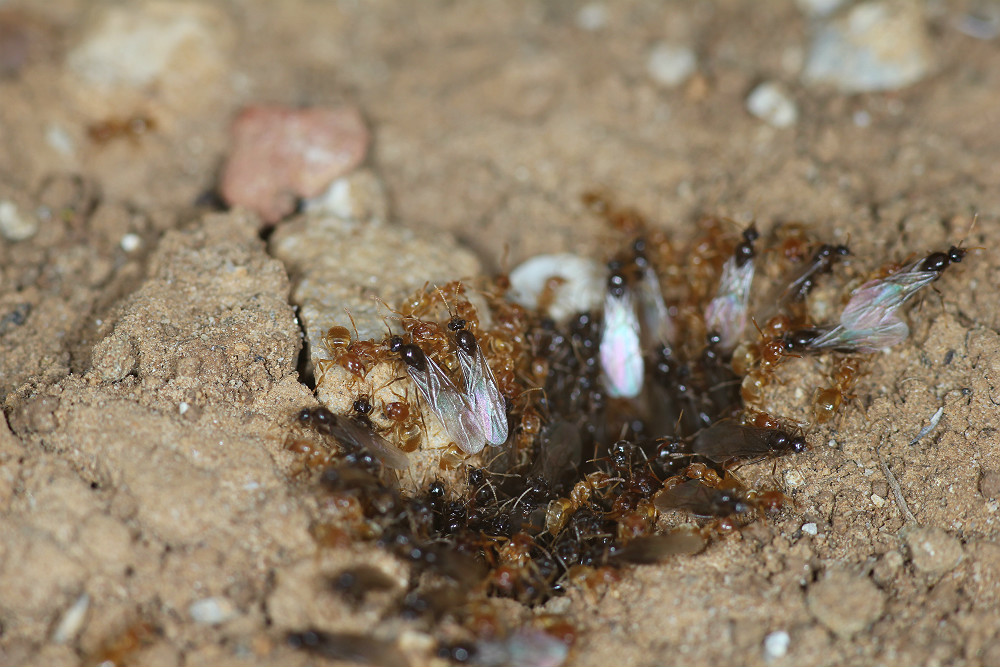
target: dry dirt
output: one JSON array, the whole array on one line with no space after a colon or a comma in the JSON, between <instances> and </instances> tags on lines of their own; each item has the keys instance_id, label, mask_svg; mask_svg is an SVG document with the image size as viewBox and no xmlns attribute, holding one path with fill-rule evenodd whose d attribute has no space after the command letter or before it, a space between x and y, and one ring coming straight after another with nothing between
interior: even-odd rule
<instances>
[{"instance_id":1,"label":"dry dirt","mask_svg":"<svg viewBox=\"0 0 1000 667\"><path fill-rule=\"evenodd\" d=\"M315 577L351 561L390 558L358 547L318 557L308 529L312 497L288 478L294 462L281 447L293 409L315 403L296 371L301 338L286 267L269 255L254 219L241 213L205 214L195 203L215 183L235 113L247 103L358 104L375 137L368 166L384 180L398 225L455 234L491 272L542 251L601 255L610 232L579 203L582 191L602 185L684 239L703 212L770 226L779 221L802 220L833 241L849 240L865 267L958 243L976 247L910 314L913 334L904 345L874 358L839 418L809 432L810 452L777 463L773 473L796 507L669 564L637 568L607 589L574 592L550 605L580 629L568 665L735 664L1000 664L1000 438L996 426L1000 371L1000 264L993 251L1000 221L1000 49L952 28L965 2L935 2L928 18L934 68L923 81L899 92L850 96L801 86L794 75L808 41L808 23L794 3L606 3L607 23L596 31L578 26L578 3L218 2L205 11L212 37L190 79L95 92L66 63L102 2L4 3L3 28L27 35L19 52L0 49L0 198L51 212L30 238L0 245L0 524L0 664L79 665L142 620L157 630L128 661L149 665L300 664L309 659L283 645L283 632L304 626L365 631L379 610L352 611L315 589ZM647 52L661 38L690 43L699 57L696 77L675 90L660 89L646 74ZM784 80L800 110L797 125L778 130L747 114L743 100L762 79ZM793 360L769 400L793 414L822 379L808 360ZM148 113L156 127L139 138L88 139L88 125ZM205 598L217 603L218 623L195 622ZM79 624L65 620L84 594L90 605ZM769 462L746 470L749 477L771 478ZM782 631L790 639L784 656L772 650ZM941 407L937 426L913 442Z\"/></svg>"}]
</instances>

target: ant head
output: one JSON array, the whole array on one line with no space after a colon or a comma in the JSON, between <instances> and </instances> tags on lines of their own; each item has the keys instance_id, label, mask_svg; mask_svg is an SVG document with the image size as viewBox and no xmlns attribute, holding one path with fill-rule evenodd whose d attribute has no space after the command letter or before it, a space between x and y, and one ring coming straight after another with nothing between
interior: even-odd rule
<instances>
[{"instance_id":1,"label":"ant head","mask_svg":"<svg viewBox=\"0 0 1000 667\"><path fill-rule=\"evenodd\" d=\"M742 267L755 256L755 252L753 244L759 238L759 234L754 224L752 223L743 233L744 241L737 245L734 254L735 261L738 267Z\"/></svg>"},{"instance_id":2,"label":"ant head","mask_svg":"<svg viewBox=\"0 0 1000 667\"><path fill-rule=\"evenodd\" d=\"M324 407L312 409L311 414L312 419L318 424L323 425L332 425L336 424L336 418L330 410Z\"/></svg>"},{"instance_id":3,"label":"ant head","mask_svg":"<svg viewBox=\"0 0 1000 667\"><path fill-rule=\"evenodd\" d=\"M354 401L353 406L354 411L362 415L367 415L371 413L373 409L370 399L365 395L360 396Z\"/></svg>"},{"instance_id":4,"label":"ant head","mask_svg":"<svg viewBox=\"0 0 1000 667\"><path fill-rule=\"evenodd\" d=\"M607 287L609 292L612 296L619 297L624 296L627 285L627 281L620 262L609 262L609 273L607 281Z\"/></svg>"},{"instance_id":5,"label":"ant head","mask_svg":"<svg viewBox=\"0 0 1000 667\"><path fill-rule=\"evenodd\" d=\"M788 449L795 453L803 453L807 448L806 440L802 437L798 436L793 436L787 440Z\"/></svg>"},{"instance_id":6,"label":"ant head","mask_svg":"<svg viewBox=\"0 0 1000 667\"><path fill-rule=\"evenodd\" d=\"M456 316L451 319L448 324L448 328L453 331L458 331L463 330L466 326L467 322L463 319Z\"/></svg>"}]
</instances>

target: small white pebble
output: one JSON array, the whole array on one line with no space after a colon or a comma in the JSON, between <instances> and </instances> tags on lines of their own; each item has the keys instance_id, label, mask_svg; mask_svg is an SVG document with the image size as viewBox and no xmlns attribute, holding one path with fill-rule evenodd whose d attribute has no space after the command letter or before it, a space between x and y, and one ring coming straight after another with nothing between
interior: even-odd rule
<instances>
[{"instance_id":1,"label":"small white pebble","mask_svg":"<svg viewBox=\"0 0 1000 667\"><path fill-rule=\"evenodd\" d=\"M795 102L780 84L776 82L765 82L760 84L751 92L746 101L746 109L753 115L763 120L772 126L778 128L786 128L796 124L798 117L798 111Z\"/></svg>"},{"instance_id":2,"label":"small white pebble","mask_svg":"<svg viewBox=\"0 0 1000 667\"><path fill-rule=\"evenodd\" d=\"M236 611L232 603L227 599L223 597L210 597L193 602L188 609L189 614L194 621L201 624L210 625L216 625L224 622L236 616Z\"/></svg>"},{"instance_id":3,"label":"small white pebble","mask_svg":"<svg viewBox=\"0 0 1000 667\"><path fill-rule=\"evenodd\" d=\"M813 522L802 524L801 531L812 536L816 536L818 533L818 528L817 524Z\"/></svg>"},{"instance_id":4,"label":"small white pebble","mask_svg":"<svg viewBox=\"0 0 1000 667\"><path fill-rule=\"evenodd\" d=\"M786 485L793 488L801 486L804 482L804 478L802 474L796 470L785 471L784 478Z\"/></svg>"},{"instance_id":5,"label":"small white pebble","mask_svg":"<svg viewBox=\"0 0 1000 667\"><path fill-rule=\"evenodd\" d=\"M886 499L877 494L871 494L870 498L873 504L877 507L882 508L886 503Z\"/></svg>"},{"instance_id":6,"label":"small white pebble","mask_svg":"<svg viewBox=\"0 0 1000 667\"><path fill-rule=\"evenodd\" d=\"M133 233L127 233L121 238L120 243L121 248L126 252L130 253L135 251L142 245L142 241L141 237Z\"/></svg>"},{"instance_id":7,"label":"small white pebble","mask_svg":"<svg viewBox=\"0 0 1000 667\"><path fill-rule=\"evenodd\" d=\"M50 125L46 128L45 137L46 143L54 150L61 155L65 157L72 157L75 153L73 141L65 129L58 125Z\"/></svg>"},{"instance_id":8,"label":"small white pebble","mask_svg":"<svg viewBox=\"0 0 1000 667\"><path fill-rule=\"evenodd\" d=\"M790 644L790 637L788 633L784 631L775 631L767 635L764 640L764 651L766 659L775 659L785 656Z\"/></svg>"},{"instance_id":9,"label":"small white pebble","mask_svg":"<svg viewBox=\"0 0 1000 667\"><path fill-rule=\"evenodd\" d=\"M697 65L697 60L693 51L687 47L664 42L660 42L653 47L647 59L647 72L656 83L669 88L676 87L688 79L695 72Z\"/></svg>"},{"instance_id":10,"label":"small white pebble","mask_svg":"<svg viewBox=\"0 0 1000 667\"><path fill-rule=\"evenodd\" d=\"M76 638L82 628L90 602L90 598L88 594L84 593L78 597L76 601L67 609L53 633L52 638L53 643L58 644L63 644Z\"/></svg>"},{"instance_id":11,"label":"small white pebble","mask_svg":"<svg viewBox=\"0 0 1000 667\"><path fill-rule=\"evenodd\" d=\"M9 241L15 242L25 240L31 237L37 232L38 222L33 217L24 215L13 201L3 200L0 204L0 235Z\"/></svg>"},{"instance_id":12,"label":"small white pebble","mask_svg":"<svg viewBox=\"0 0 1000 667\"><path fill-rule=\"evenodd\" d=\"M355 199L356 194L351 187L351 181L347 178L341 178L336 180L321 194L304 202L304 208L308 211L332 214L343 219L353 219L352 214L356 207Z\"/></svg>"},{"instance_id":13,"label":"small white pebble","mask_svg":"<svg viewBox=\"0 0 1000 667\"><path fill-rule=\"evenodd\" d=\"M605 27L608 19L607 7L603 3L595 2L583 6L578 12L576 16L576 22L578 27L584 30L591 31L596 31Z\"/></svg>"},{"instance_id":14,"label":"small white pebble","mask_svg":"<svg viewBox=\"0 0 1000 667\"><path fill-rule=\"evenodd\" d=\"M870 113L864 110L856 110L852 116L854 124L858 127L865 128L870 126L871 122L871 117Z\"/></svg>"},{"instance_id":15,"label":"small white pebble","mask_svg":"<svg viewBox=\"0 0 1000 667\"><path fill-rule=\"evenodd\" d=\"M178 406L179 412L179 414L183 415L184 414L188 411L190 407L188 403L186 402L180 402Z\"/></svg>"},{"instance_id":16,"label":"small white pebble","mask_svg":"<svg viewBox=\"0 0 1000 667\"><path fill-rule=\"evenodd\" d=\"M828 442L827 445L832 448L837 448L838 444L836 440L831 438Z\"/></svg>"},{"instance_id":17,"label":"small white pebble","mask_svg":"<svg viewBox=\"0 0 1000 667\"><path fill-rule=\"evenodd\" d=\"M796 0L796 3L801 11L808 16L813 17L823 17L832 13L842 4L844 0Z\"/></svg>"}]
</instances>

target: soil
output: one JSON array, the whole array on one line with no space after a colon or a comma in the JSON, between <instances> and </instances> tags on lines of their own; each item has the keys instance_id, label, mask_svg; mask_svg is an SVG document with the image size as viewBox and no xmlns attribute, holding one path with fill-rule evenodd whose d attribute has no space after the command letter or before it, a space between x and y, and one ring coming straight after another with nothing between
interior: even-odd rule
<instances>
[{"instance_id":1,"label":"soil","mask_svg":"<svg viewBox=\"0 0 1000 667\"><path fill-rule=\"evenodd\" d=\"M858 265L868 268L963 242L974 249L907 315L913 332L905 344L873 357L837 419L809 430L806 454L742 468L748 480L773 480L793 498L795 507L663 565L637 567L607 587L573 590L544 609L567 616L579 631L566 665L732 664L1000 664L1000 438L996 426L1000 369L1000 263L991 252L1000 224L1000 50L953 28L964 2L934 3L927 16L934 63L924 80L901 91L853 95L804 86L796 79L811 27L795 3L606 3L604 25L585 30L578 3L217 2L196 14L213 38L184 67L166 68L157 84L99 87L82 79L69 58L108 2L4 3L0 35L18 35L0 50L0 198L45 215L24 240L0 239L0 527L0 664L79 665L101 656L148 665L303 664L312 659L284 644L284 632L305 627L364 633L384 610L377 599L358 610L316 590L316 578L353 562L378 562L403 577L395 560L361 544L318 553L308 526L317 500L293 480L294 459L282 446L295 409L316 403L299 374L301 341L288 267L270 255L258 219L244 212L205 213L230 141L230 123L245 104L358 105L374 136L367 166L385 182L394 225L457 237L490 274L538 253L572 252L603 259L612 232L579 201L582 192L601 186L683 240L703 213L767 227L800 220L828 241L850 241ZM805 414L822 376L813 360L793 359L766 399L782 415ZM649 49L663 38L690 45L698 56L698 71L679 88L661 88L645 72ZM746 113L746 95L762 80L784 81L799 110L796 124L779 130ZM87 128L144 114L156 119L149 131L94 139ZM419 654L420 636L403 637Z\"/></svg>"}]
</instances>

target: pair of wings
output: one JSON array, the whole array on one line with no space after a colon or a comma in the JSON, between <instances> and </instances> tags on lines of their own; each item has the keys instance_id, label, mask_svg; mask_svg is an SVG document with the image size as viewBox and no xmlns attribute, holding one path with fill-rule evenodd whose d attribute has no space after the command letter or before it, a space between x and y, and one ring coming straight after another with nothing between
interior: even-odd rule
<instances>
[{"instance_id":1,"label":"pair of wings","mask_svg":"<svg viewBox=\"0 0 1000 667\"><path fill-rule=\"evenodd\" d=\"M899 308L918 291L939 277L940 272L916 270L916 264L901 271L881 279L869 281L852 292L851 297L842 314L838 325L826 331L810 342L808 347L813 350L837 349L864 352L872 352L898 344L907 338L910 329L898 314Z\"/></svg>"},{"instance_id":2,"label":"pair of wings","mask_svg":"<svg viewBox=\"0 0 1000 667\"><path fill-rule=\"evenodd\" d=\"M426 369L420 370L407 366L407 372L422 396L460 449L468 454L477 454L486 444L499 445L506 443L509 433L505 404L492 371L478 347L473 355L459 348L458 353L463 375L464 391L459 390L442 369L432 359L427 358Z\"/></svg>"},{"instance_id":3,"label":"pair of wings","mask_svg":"<svg viewBox=\"0 0 1000 667\"><path fill-rule=\"evenodd\" d=\"M747 325L750 289L754 274L754 262L750 260L739 266L735 257L731 257L725 262L716 295L707 306L705 312L706 330L718 333L720 337L719 346L724 350L732 350L738 344L744 333Z\"/></svg>"}]
</instances>

